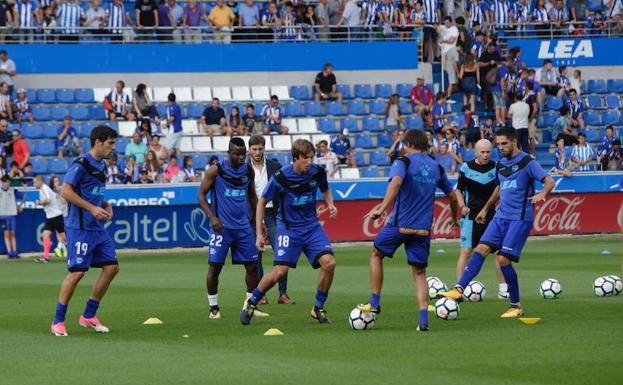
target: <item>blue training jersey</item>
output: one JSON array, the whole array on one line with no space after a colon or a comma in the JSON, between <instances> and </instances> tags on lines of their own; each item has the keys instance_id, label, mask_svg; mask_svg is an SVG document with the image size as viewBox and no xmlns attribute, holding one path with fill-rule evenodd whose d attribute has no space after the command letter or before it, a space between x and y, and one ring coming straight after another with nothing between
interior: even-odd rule
<instances>
[{"instance_id":1,"label":"blue training jersey","mask_svg":"<svg viewBox=\"0 0 623 385\"><path fill-rule=\"evenodd\" d=\"M292 163L285 166L272 176L262 195L265 200L270 201L276 198L279 200L279 210L278 221L287 226L297 226L314 225L318 223L316 212L316 198L318 187L323 193L329 188L325 169L313 163L308 172L302 175L294 172Z\"/></svg>"},{"instance_id":2,"label":"blue training jersey","mask_svg":"<svg viewBox=\"0 0 623 385\"><path fill-rule=\"evenodd\" d=\"M98 207L102 207L106 185L106 172L107 168L104 160L98 161L88 152L75 160L69 168L63 182L69 184L73 187L74 192L84 200ZM90 212L68 202L68 214L64 221L66 228L93 231L104 231L104 222L97 220Z\"/></svg>"},{"instance_id":3,"label":"blue training jersey","mask_svg":"<svg viewBox=\"0 0 623 385\"><path fill-rule=\"evenodd\" d=\"M454 190L443 169L432 157L425 153L414 153L394 160L390 172L390 179L394 177L402 177L403 181L398 194L388 224L400 227L423 230L430 230L432 224L435 193L438 187L447 194Z\"/></svg>"},{"instance_id":4,"label":"blue training jersey","mask_svg":"<svg viewBox=\"0 0 623 385\"><path fill-rule=\"evenodd\" d=\"M217 165L218 173L216 178L212 187L212 198L210 206L213 212L220 220L224 228L229 229L242 229L250 226L248 195L250 181L254 180L254 173L252 167L245 163L234 169L226 159Z\"/></svg>"},{"instance_id":5,"label":"blue training jersey","mask_svg":"<svg viewBox=\"0 0 623 385\"><path fill-rule=\"evenodd\" d=\"M498 163L496 177L497 182L500 187L500 203L497 209L495 217L510 220L519 220L532 221L534 216L534 207L532 202L529 198L535 194L534 181L542 181L549 175L540 165L527 154L523 152L521 152L512 158L502 158Z\"/></svg>"}]
</instances>

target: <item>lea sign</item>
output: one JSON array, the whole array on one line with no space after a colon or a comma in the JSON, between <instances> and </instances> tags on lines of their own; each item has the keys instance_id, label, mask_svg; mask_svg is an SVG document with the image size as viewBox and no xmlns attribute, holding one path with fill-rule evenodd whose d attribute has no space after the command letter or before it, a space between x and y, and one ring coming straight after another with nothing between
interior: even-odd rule
<instances>
[{"instance_id":1,"label":"lea sign","mask_svg":"<svg viewBox=\"0 0 623 385\"><path fill-rule=\"evenodd\" d=\"M509 40L508 47L520 47L522 51L522 60L530 67L541 67L544 60L548 59L552 60L554 66L568 65L573 66L586 66L619 65L623 65L623 58L618 54L623 48L623 38L597 38L595 39L572 39L534 40L530 39L522 40Z\"/></svg>"}]
</instances>

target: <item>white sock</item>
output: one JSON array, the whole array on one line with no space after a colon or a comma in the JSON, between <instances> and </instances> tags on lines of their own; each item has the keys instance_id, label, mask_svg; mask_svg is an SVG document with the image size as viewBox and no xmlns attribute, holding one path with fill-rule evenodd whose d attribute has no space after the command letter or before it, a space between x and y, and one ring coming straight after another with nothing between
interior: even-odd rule
<instances>
[{"instance_id":1,"label":"white sock","mask_svg":"<svg viewBox=\"0 0 623 385\"><path fill-rule=\"evenodd\" d=\"M207 297L209 302L209 306L218 306L218 294L213 295L209 295L208 293Z\"/></svg>"},{"instance_id":2,"label":"white sock","mask_svg":"<svg viewBox=\"0 0 623 385\"><path fill-rule=\"evenodd\" d=\"M248 292L246 294L246 300L248 300L252 297L252 293Z\"/></svg>"},{"instance_id":3,"label":"white sock","mask_svg":"<svg viewBox=\"0 0 623 385\"><path fill-rule=\"evenodd\" d=\"M57 248L63 249L67 248L66 247L65 243L61 242L58 242L57 244Z\"/></svg>"},{"instance_id":4,"label":"white sock","mask_svg":"<svg viewBox=\"0 0 623 385\"><path fill-rule=\"evenodd\" d=\"M505 283L500 283L499 286L499 292L505 293L508 292L508 285Z\"/></svg>"}]
</instances>

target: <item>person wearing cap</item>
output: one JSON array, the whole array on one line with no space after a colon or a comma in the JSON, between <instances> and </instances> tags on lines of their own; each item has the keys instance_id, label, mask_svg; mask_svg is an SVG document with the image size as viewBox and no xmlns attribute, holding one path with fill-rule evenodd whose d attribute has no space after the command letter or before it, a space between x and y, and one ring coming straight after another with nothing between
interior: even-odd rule
<instances>
[{"instance_id":1,"label":"person wearing cap","mask_svg":"<svg viewBox=\"0 0 623 385\"><path fill-rule=\"evenodd\" d=\"M343 129L331 142L330 147L332 151L336 154L341 165L347 165L350 167L356 167L356 162L352 154L352 147L350 141L348 137L349 132L348 129Z\"/></svg>"},{"instance_id":2,"label":"person wearing cap","mask_svg":"<svg viewBox=\"0 0 623 385\"><path fill-rule=\"evenodd\" d=\"M16 115L17 123L21 125L22 122L26 121L29 123L33 123L34 119L33 119L31 107L29 102L26 96L26 92L23 88L19 88L17 92L17 97L14 101L14 110Z\"/></svg>"},{"instance_id":3,"label":"person wearing cap","mask_svg":"<svg viewBox=\"0 0 623 385\"><path fill-rule=\"evenodd\" d=\"M150 179L149 174L147 167L141 166L139 166L139 176L138 180L133 183L138 184L152 184L155 182L154 181Z\"/></svg>"},{"instance_id":4,"label":"person wearing cap","mask_svg":"<svg viewBox=\"0 0 623 385\"><path fill-rule=\"evenodd\" d=\"M315 101L334 101L336 100L341 102L343 98L342 92L337 91L337 85L336 78L333 72L333 67L331 63L327 63L323 66L323 70L316 75L315 82Z\"/></svg>"},{"instance_id":5,"label":"person wearing cap","mask_svg":"<svg viewBox=\"0 0 623 385\"><path fill-rule=\"evenodd\" d=\"M77 131L72 124L72 120L71 116L67 115L64 119L63 125L57 129L57 139L56 143L58 158L62 158L66 155L71 156L78 156L83 152L77 135Z\"/></svg>"}]
</instances>

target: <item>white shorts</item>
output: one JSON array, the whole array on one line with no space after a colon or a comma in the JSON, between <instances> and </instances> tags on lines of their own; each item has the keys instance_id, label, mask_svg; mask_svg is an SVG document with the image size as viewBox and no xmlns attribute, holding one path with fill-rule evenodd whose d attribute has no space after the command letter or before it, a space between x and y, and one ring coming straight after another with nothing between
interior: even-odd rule
<instances>
[{"instance_id":1,"label":"white shorts","mask_svg":"<svg viewBox=\"0 0 623 385\"><path fill-rule=\"evenodd\" d=\"M171 132L167 135L166 140L166 147L170 149L180 149L181 141L183 133L184 132L180 132L174 133Z\"/></svg>"}]
</instances>

